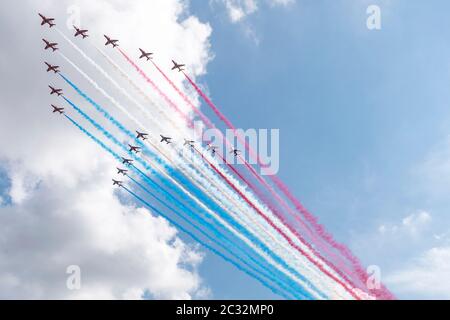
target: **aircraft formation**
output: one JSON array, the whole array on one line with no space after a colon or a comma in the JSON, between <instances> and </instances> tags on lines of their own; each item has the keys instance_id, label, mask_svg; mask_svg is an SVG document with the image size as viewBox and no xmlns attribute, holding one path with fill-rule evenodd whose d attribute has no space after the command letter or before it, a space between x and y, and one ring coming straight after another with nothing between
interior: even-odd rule
<instances>
[{"instance_id":1,"label":"aircraft formation","mask_svg":"<svg viewBox=\"0 0 450 320\"><path fill-rule=\"evenodd\" d=\"M54 18L48 18L42 14L38 13L42 20L40 26L49 25L50 28L56 25ZM75 32L73 37L82 37L82 39L89 37L87 29L82 29L79 27L73 26ZM45 39L42 39L45 44L44 50L51 50L54 52L58 50L58 43L49 41ZM119 46L118 41L120 40L114 39L107 35L103 35L106 41L104 45L107 46L111 46L115 48ZM140 55L138 59L145 59L149 62L155 53L147 52L141 48L139 48ZM49 63L45 62L47 72L52 72L56 74L60 72L60 67ZM176 70L180 72L184 71L185 65L172 60L173 66L171 70ZM63 90L49 85L50 91L51 89L50 95L63 96ZM172 138L168 136L160 135L161 139L160 142L168 145L173 143ZM137 139L144 141L148 140L149 134L137 131ZM129 144L129 151L137 154L141 152L141 148L140 147ZM184 146L191 148L195 148L195 141L186 139L184 141ZM51 105L53 109L52 113L64 114L64 108ZM212 156L214 156L219 148L216 146L208 145L207 151L211 151ZM133 161L130 159L123 158L123 164L127 165L131 165ZM240 151L236 149L230 151L236 157L240 155ZM126 174L127 170L119 170L119 174ZM116 182L114 185L118 185Z\"/></svg>"},{"instance_id":2,"label":"aircraft formation","mask_svg":"<svg viewBox=\"0 0 450 320\"><path fill-rule=\"evenodd\" d=\"M47 25L51 28L56 25L54 18L48 18L39 12L39 15L42 19L41 26ZM73 37L82 37L82 39L89 37L87 29L82 29L79 27L73 26L75 32ZM44 50L51 50L54 52L58 50L58 43L49 41L46 39L42 39L45 45ZM109 35L103 35L106 41L104 45L107 46L111 46L115 48L119 46L119 40L111 38ZM138 59L145 59L150 62L154 54L153 52L147 52L143 49L139 48L140 55ZM46 72L52 72L56 74L60 72L60 67L56 65L53 65L47 62L44 62L47 68ZM49 84L50 91L51 89L50 95L63 96L63 90L50 85ZM185 65L172 60L173 66L171 70L176 70L180 72L184 71ZM148 140L149 134L144 132L136 131L136 139L144 141ZM160 142L168 145L173 143L172 138L168 136L160 135ZM129 151L137 154L141 152L142 148L128 143ZM61 115L65 113L63 108L52 104L51 107L53 108L52 113L56 113ZM183 146L190 148L195 148L195 141L186 139L185 138ZM210 151L213 157L216 153L219 147L208 144L207 151ZM122 163L127 166L132 165L133 161L132 159L122 158ZM113 178L113 186L123 186L123 181L115 180ZM230 153L237 157L240 155L240 151L234 148ZM119 174L126 176L128 170L117 168Z\"/></svg>"}]
</instances>

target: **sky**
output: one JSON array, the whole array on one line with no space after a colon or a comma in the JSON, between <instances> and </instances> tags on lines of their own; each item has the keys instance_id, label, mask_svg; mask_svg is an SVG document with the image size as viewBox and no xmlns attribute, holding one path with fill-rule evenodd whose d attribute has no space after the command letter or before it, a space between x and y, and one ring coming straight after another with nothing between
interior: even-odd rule
<instances>
[{"instance_id":1,"label":"sky","mask_svg":"<svg viewBox=\"0 0 450 320\"><path fill-rule=\"evenodd\" d=\"M280 176L303 202L338 239L349 245L365 264L380 266L383 281L401 298L448 298L448 270L443 261L448 261L448 140L448 114L449 47L444 40L448 22L443 15L448 4L444 1L421 2L391 1L297 1L285 7L273 7L261 0L258 10L230 26L226 14L212 11L219 5L194 7L204 19L214 16L212 46L215 56L203 80L216 100L238 127L280 128ZM381 30L368 30L366 9L373 3L381 8Z\"/></svg>"},{"instance_id":2,"label":"sky","mask_svg":"<svg viewBox=\"0 0 450 320\"><path fill-rule=\"evenodd\" d=\"M365 265L377 265L380 269L383 282L400 298L450 299L450 234L448 186L450 182L449 73L450 48L446 41L450 23L445 15L449 5L446 1L329 1L283 0L139 1L130 8L125 1L98 1L94 7L86 1L75 1L82 11L83 26L117 35L130 48L147 46L162 56L174 56L185 63L228 118L239 128L280 129L280 176L293 192L338 240L348 245ZM40 48L43 30L38 27L36 2L26 0L19 5L6 0L0 26L9 39L0 50L0 63L3 76L0 94L0 240L0 291L11 297L48 297L81 298L62 287L66 265L81 263L96 271L88 281L84 297L135 298L145 293L149 298L175 298L262 299L278 297L252 279L203 249L160 218L133 214L132 210L110 187L110 168L115 166L92 144L49 114L46 87L49 77L42 71L41 60L48 57ZM41 10L62 18L73 1L43 1ZM378 5L381 11L381 30L369 30L366 25L368 5ZM202 105L202 110L219 124L207 107ZM175 75L174 79L181 85L183 78ZM136 262L129 271L130 260Z\"/></svg>"}]
</instances>

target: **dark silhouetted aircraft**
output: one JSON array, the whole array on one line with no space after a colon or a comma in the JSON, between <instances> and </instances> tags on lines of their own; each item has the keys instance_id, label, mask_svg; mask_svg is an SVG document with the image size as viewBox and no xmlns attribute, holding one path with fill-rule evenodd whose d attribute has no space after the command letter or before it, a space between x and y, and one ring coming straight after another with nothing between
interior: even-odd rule
<instances>
[{"instance_id":1,"label":"dark silhouetted aircraft","mask_svg":"<svg viewBox=\"0 0 450 320\"><path fill-rule=\"evenodd\" d=\"M239 156L241 153L241 151L237 149L234 149L230 151L230 154L234 154L235 157Z\"/></svg>"},{"instance_id":2,"label":"dark silhouetted aircraft","mask_svg":"<svg viewBox=\"0 0 450 320\"><path fill-rule=\"evenodd\" d=\"M139 48L139 49L141 53L140 59L144 58L148 59L146 60L148 61L152 59L151 55L152 57L153 53L146 53L143 49Z\"/></svg>"},{"instance_id":3,"label":"dark silhouetted aircraft","mask_svg":"<svg viewBox=\"0 0 450 320\"><path fill-rule=\"evenodd\" d=\"M122 164L129 165L131 165L133 161L133 160L125 158L122 157Z\"/></svg>"},{"instance_id":4,"label":"dark silhouetted aircraft","mask_svg":"<svg viewBox=\"0 0 450 320\"><path fill-rule=\"evenodd\" d=\"M165 143L170 144L172 141L171 142L172 138L163 136L164 135L160 135L162 139L161 140L160 142L167 142Z\"/></svg>"},{"instance_id":5,"label":"dark silhouetted aircraft","mask_svg":"<svg viewBox=\"0 0 450 320\"><path fill-rule=\"evenodd\" d=\"M180 64L176 63L173 59L172 61L174 65L171 70L179 69L177 70L180 72L185 70L182 68L186 66L184 64Z\"/></svg>"},{"instance_id":6,"label":"dark silhouetted aircraft","mask_svg":"<svg viewBox=\"0 0 450 320\"><path fill-rule=\"evenodd\" d=\"M212 156L214 156L216 153L218 149L218 147L216 146L214 146L210 144L208 144L207 149L207 151L211 151Z\"/></svg>"},{"instance_id":7,"label":"dark silhouetted aircraft","mask_svg":"<svg viewBox=\"0 0 450 320\"><path fill-rule=\"evenodd\" d=\"M112 179L113 183L113 186L123 187L123 182L121 181L116 180Z\"/></svg>"},{"instance_id":8,"label":"dark silhouetted aircraft","mask_svg":"<svg viewBox=\"0 0 450 320\"><path fill-rule=\"evenodd\" d=\"M61 96L62 94L62 89L57 89L49 85L48 87L52 90L51 91L50 95L52 95L56 94L57 96Z\"/></svg>"},{"instance_id":9,"label":"dark silhouetted aircraft","mask_svg":"<svg viewBox=\"0 0 450 320\"><path fill-rule=\"evenodd\" d=\"M131 152L135 152L136 154L140 152L141 150L141 148L136 146L133 146L129 144L128 145L130 149L128 150Z\"/></svg>"},{"instance_id":10,"label":"dark silhouetted aircraft","mask_svg":"<svg viewBox=\"0 0 450 320\"><path fill-rule=\"evenodd\" d=\"M44 63L46 64L48 68L47 67L47 72L49 72L53 71L54 73L58 73L59 71L59 66L53 66L46 62Z\"/></svg>"},{"instance_id":11,"label":"dark silhouetted aircraft","mask_svg":"<svg viewBox=\"0 0 450 320\"><path fill-rule=\"evenodd\" d=\"M105 35L103 36L105 37L107 41L106 40L105 46L107 46L111 44L114 48L119 46L118 45L118 43L117 45L118 40L114 40L109 37Z\"/></svg>"},{"instance_id":12,"label":"dark silhouetted aircraft","mask_svg":"<svg viewBox=\"0 0 450 320\"><path fill-rule=\"evenodd\" d=\"M146 133L142 133L138 131L136 131L137 135L137 139L141 139L144 140L144 141L148 139L147 136L148 138L148 134Z\"/></svg>"},{"instance_id":13,"label":"dark silhouetted aircraft","mask_svg":"<svg viewBox=\"0 0 450 320\"><path fill-rule=\"evenodd\" d=\"M116 169L118 170L117 174L121 174L125 176L126 175L127 175L128 170L119 168Z\"/></svg>"},{"instance_id":14,"label":"dark silhouetted aircraft","mask_svg":"<svg viewBox=\"0 0 450 320\"><path fill-rule=\"evenodd\" d=\"M63 112L64 108L60 108L54 105L50 105L53 107L53 113L57 113L62 114L64 113L64 110Z\"/></svg>"},{"instance_id":15,"label":"dark silhouetted aircraft","mask_svg":"<svg viewBox=\"0 0 450 320\"><path fill-rule=\"evenodd\" d=\"M56 19L52 18L48 18L43 15L40 12L39 15L42 19L41 26L46 25L44 24L48 24L50 28L56 25L52 22Z\"/></svg>"},{"instance_id":16,"label":"dark silhouetted aircraft","mask_svg":"<svg viewBox=\"0 0 450 320\"><path fill-rule=\"evenodd\" d=\"M194 145L195 141L191 140L184 139L184 146L188 146L192 148L194 148Z\"/></svg>"},{"instance_id":17,"label":"dark silhouetted aircraft","mask_svg":"<svg viewBox=\"0 0 450 320\"><path fill-rule=\"evenodd\" d=\"M45 50L50 49L54 50L53 51L53 52L59 49L57 47L58 44L56 43L51 43L45 39L41 39L45 42L45 45L46 43Z\"/></svg>"},{"instance_id":18,"label":"dark silhouetted aircraft","mask_svg":"<svg viewBox=\"0 0 450 320\"><path fill-rule=\"evenodd\" d=\"M74 36L76 37L80 35L81 35L83 39L87 38L88 36L87 32L89 31L87 30L83 30L74 26L74 28L76 31Z\"/></svg>"}]
</instances>

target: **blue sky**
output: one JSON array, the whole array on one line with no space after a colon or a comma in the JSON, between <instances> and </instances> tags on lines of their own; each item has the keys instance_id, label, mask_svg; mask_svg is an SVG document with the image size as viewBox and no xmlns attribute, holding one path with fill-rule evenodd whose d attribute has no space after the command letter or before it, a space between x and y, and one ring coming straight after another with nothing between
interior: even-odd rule
<instances>
[{"instance_id":1,"label":"blue sky","mask_svg":"<svg viewBox=\"0 0 450 320\"><path fill-rule=\"evenodd\" d=\"M213 31L211 41L215 59L208 65L208 74L200 79L207 86L214 100L238 128L279 128L281 133L281 163L279 175L299 198L327 227L340 240L351 246L366 265L375 264L387 273L401 267L423 250L434 245L433 233L445 233L449 226L447 215L448 201L444 198L436 198L425 184L431 184L416 173L432 151L445 142L449 133L449 47L445 39L450 26L446 14L449 4L444 1L425 2L420 1L298 1L290 6L273 8L262 2L258 11L233 25L216 3L209 6L192 1L192 12L211 24ZM272 295L246 278L246 286L239 285L243 277L210 256L203 266L203 272L216 297L266 298ZM432 228L412 242L407 236L400 236L392 242L383 240L377 230L383 224L395 224L421 209L432 213ZM366 28L366 9L369 4L379 4L382 15L382 30L371 31ZM224 270L219 280L216 275L217 267ZM415 293L402 293L407 297L421 297Z\"/></svg>"}]
</instances>

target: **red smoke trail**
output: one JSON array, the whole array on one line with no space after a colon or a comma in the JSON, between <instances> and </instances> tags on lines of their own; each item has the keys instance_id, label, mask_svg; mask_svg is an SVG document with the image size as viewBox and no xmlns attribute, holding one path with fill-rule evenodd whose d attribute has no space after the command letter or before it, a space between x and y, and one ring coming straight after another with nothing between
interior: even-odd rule
<instances>
[{"instance_id":1,"label":"red smoke trail","mask_svg":"<svg viewBox=\"0 0 450 320\"><path fill-rule=\"evenodd\" d=\"M183 99L188 106L196 113L209 128L213 128L214 126L211 122L191 101L171 80L159 67L152 59L151 61L152 63L155 67L172 87Z\"/></svg>"},{"instance_id":2,"label":"red smoke trail","mask_svg":"<svg viewBox=\"0 0 450 320\"><path fill-rule=\"evenodd\" d=\"M322 272L330 278L341 285L344 289L348 291L355 299L359 300L360 298L354 293L352 289L347 286L347 285L324 268L321 264L316 261L308 254L291 240L285 233L268 218L265 214L252 203L234 184L213 165L208 159L204 158L207 163L212 167L215 172L221 176L221 178L225 180L229 186L233 188L260 216L273 228L295 249L304 256L312 263ZM201 156L201 152L194 147L193 149Z\"/></svg>"},{"instance_id":3,"label":"red smoke trail","mask_svg":"<svg viewBox=\"0 0 450 320\"><path fill-rule=\"evenodd\" d=\"M317 218L312 215L292 194L280 179L274 175L269 176L272 181L294 205L298 212L302 214L305 218L313 227L317 233L333 247L339 251L345 257L349 260L362 281L366 283L368 276L361 265L359 259L355 257L347 247L336 242L332 236L326 231L322 225L318 223ZM236 129L232 123L226 118L208 97L184 71L183 73L187 80L210 107L217 116L235 133ZM247 143L239 134L238 139L252 158L256 160L259 166L264 166L261 162L259 158ZM256 178L267 187L268 187L272 194L278 198L279 198L271 187L244 159L244 162ZM390 293L388 289L383 286L381 294L382 298L393 298L394 296Z\"/></svg>"},{"instance_id":4,"label":"red smoke trail","mask_svg":"<svg viewBox=\"0 0 450 320\"><path fill-rule=\"evenodd\" d=\"M275 183L281 190L291 201L296 200L294 204L299 211L298 203L302 209L300 211L306 219L324 239L328 240L333 237L326 233L323 227L318 223L317 219L306 210L292 195L289 191L276 176L271 176L272 179L276 179ZM293 214L290 208L286 203L275 191L256 171L242 156L241 158L246 166L252 173L258 181L260 181L283 206L286 209L293 215L296 220L309 230L310 230L297 215ZM209 98L196 84L187 74L183 72L186 78L198 93L205 101L222 121L235 133L236 129L233 125L220 111ZM239 135L238 137L239 141L243 144L251 157L257 160L258 165L262 166L259 158L249 146L245 140ZM341 246L339 245L333 240L331 244L340 251Z\"/></svg>"},{"instance_id":5,"label":"red smoke trail","mask_svg":"<svg viewBox=\"0 0 450 320\"><path fill-rule=\"evenodd\" d=\"M196 112L209 128L215 128L214 124L195 106L185 94L181 91L158 65L152 60L154 66L172 87L183 99L186 103L189 106ZM264 179L262 179L246 161L242 159L245 164L253 173L258 180L263 183L266 183ZM280 203L286 203L274 191L270 185L266 185L268 187ZM203 98L209 100L207 96L203 94L200 89L196 86L194 82L192 81L185 75L192 84L197 90L197 92L201 94ZM223 158L225 164L230 168L240 177L242 177L233 167L229 165L227 161ZM297 219L301 224L304 228L308 229L310 235L311 235L311 231L307 225L301 220ZM225 137L225 141L228 147L232 147L231 143ZM233 125L224 117L223 117L228 125ZM290 210L290 206L286 206L286 210ZM246 182L246 180L242 178L243 181ZM257 189L251 188L254 189L255 193ZM213 103L211 101L209 103Z\"/></svg>"},{"instance_id":6,"label":"red smoke trail","mask_svg":"<svg viewBox=\"0 0 450 320\"><path fill-rule=\"evenodd\" d=\"M317 256L321 258L329 264L331 268L339 274L350 283L352 283L342 272L342 270L350 274L354 273L346 267L346 263L339 263L339 258L333 253L329 252L325 246L321 249L325 251L340 264L338 270L335 265L325 259L308 243L304 239L283 217L267 197L266 197L251 183L246 179L231 165L220 155L225 164L245 183L254 191L257 196L263 200L263 201L290 231L297 236L298 239L314 252ZM242 159L246 166L258 180L268 188L272 194L306 231L311 239L318 241L317 237L313 233L309 226L299 216L295 214L287 203L273 190L272 186L268 185L265 180L261 178L251 165L249 165L242 157ZM170 85L183 99L188 106L197 113L209 128L215 128L214 124L203 114L177 86L173 82L159 66L153 61L151 62L154 66ZM191 83L200 95L217 111L216 114L221 114L206 95L200 90L190 78L186 76ZM222 115L221 117L229 127L235 130L232 124ZM230 147L231 145L228 139L223 139L227 142L227 147Z\"/></svg>"},{"instance_id":7,"label":"red smoke trail","mask_svg":"<svg viewBox=\"0 0 450 320\"><path fill-rule=\"evenodd\" d=\"M177 106L167 95L163 93L160 89L145 73L124 51L119 48L118 49L118 50L123 56L137 71L158 93L187 123L191 126L192 122Z\"/></svg>"},{"instance_id":8,"label":"red smoke trail","mask_svg":"<svg viewBox=\"0 0 450 320\"><path fill-rule=\"evenodd\" d=\"M152 60L152 63L154 66L166 80L177 93L182 97L185 102L194 112L198 114L203 121L207 126L209 128L215 128L215 125L210 121L208 117L203 114L191 101L173 82L159 66ZM237 171L234 167L233 167L221 156L227 166L240 177L245 183L246 181ZM227 147L232 147L231 143L222 135L222 139L227 143ZM243 160L245 164L249 167L250 170L255 170L250 166L248 165L244 158ZM306 228L310 228L302 222L302 225ZM258 179L262 179L257 175L256 175ZM220 132L219 130L220 134L223 134ZM265 182L264 180L261 181ZM206 95L205 96L207 99Z\"/></svg>"},{"instance_id":9,"label":"red smoke trail","mask_svg":"<svg viewBox=\"0 0 450 320\"><path fill-rule=\"evenodd\" d=\"M334 271L338 274L346 281L354 287L357 287L352 280L347 277L347 275L341 270L343 269L351 274L351 271L347 269L346 265L340 265L337 267L330 261L323 256L309 243L300 235L296 229L291 226L283 217L276 208L266 203L271 211L278 217L281 221L300 241L304 245L316 256L323 261ZM256 194L259 198L263 198L263 196L252 183L243 177L234 167L230 166L231 170L242 180L253 190L254 190ZM224 162L226 162L222 155L219 155Z\"/></svg>"},{"instance_id":10,"label":"red smoke trail","mask_svg":"<svg viewBox=\"0 0 450 320\"><path fill-rule=\"evenodd\" d=\"M291 215L306 231L311 239L316 242L316 245L320 245L321 249L327 253L330 257L334 259L339 266L339 269L345 270L346 273L350 275L355 275L355 272L349 269L348 268L347 263L343 262L341 257L337 256L333 251L329 250L327 244L321 245L323 241L325 240L329 242L330 238L335 244L335 248L341 248L341 250L346 250L350 252L346 247L336 243L332 237L328 238L328 240L322 236L322 239L318 239L311 229L309 225L304 222L301 218L301 216L297 215L286 202L283 198L281 198L275 190L262 178L259 175L256 171L244 158L240 157L243 161L245 165L252 173L262 184L268 188L271 193L276 199ZM356 276L363 280L363 283L365 283L367 275L363 270L363 277L352 262L351 263L355 270L356 268ZM329 234L322 228L324 232L324 235L329 236ZM312 219L317 219L308 212ZM330 266L335 266L330 263ZM298 234L294 232L296 235Z\"/></svg>"}]
</instances>

